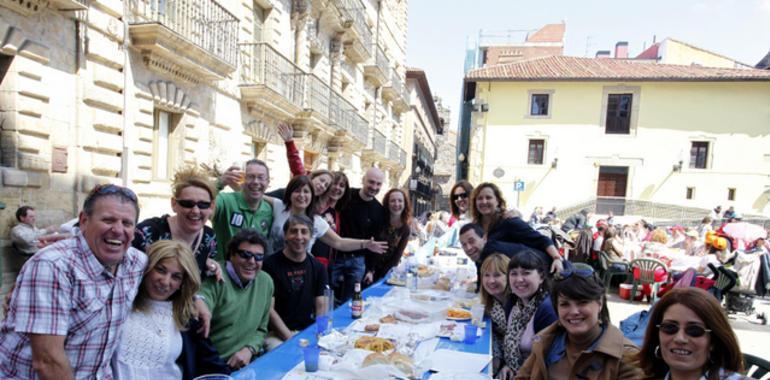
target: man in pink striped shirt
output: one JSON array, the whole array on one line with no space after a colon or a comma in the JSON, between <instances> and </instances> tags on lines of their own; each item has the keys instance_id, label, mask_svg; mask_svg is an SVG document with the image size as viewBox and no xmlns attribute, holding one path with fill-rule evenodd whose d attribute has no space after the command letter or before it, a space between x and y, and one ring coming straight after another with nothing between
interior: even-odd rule
<instances>
[{"instance_id":1,"label":"man in pink striped shirt","mask_svg":"<svg viewBox=\"0 0 770 380\"><path fill-rule=\"evenodd\" d=\"M25 264L16 281L7 316L0 326L0 378L69 380L90 378L112 379L110 360L117 345L119 330L131 309L146 263L146 255L130 246L139 210L136 195L129 189L114 185L96 186L87 197L79 217L80 234L43 248Z\"/></svg>"}]
</instances>

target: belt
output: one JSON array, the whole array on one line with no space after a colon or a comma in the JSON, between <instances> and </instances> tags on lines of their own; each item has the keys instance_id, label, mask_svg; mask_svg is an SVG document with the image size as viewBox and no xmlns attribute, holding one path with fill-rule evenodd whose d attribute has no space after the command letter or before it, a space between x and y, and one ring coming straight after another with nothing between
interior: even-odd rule
<instances>
[{"instance_id":1,"label":"belt","mask_svg":"<svg viewBox=\"0 0 770 380\"><path fill-rule=\"evenodd\" d=\"M336 252L335 253L335 260L338 259L344 259L353 258L361 256L365 255L364 254L355 252L344 252L338 251Z\"/></svg>"}]
</instances>

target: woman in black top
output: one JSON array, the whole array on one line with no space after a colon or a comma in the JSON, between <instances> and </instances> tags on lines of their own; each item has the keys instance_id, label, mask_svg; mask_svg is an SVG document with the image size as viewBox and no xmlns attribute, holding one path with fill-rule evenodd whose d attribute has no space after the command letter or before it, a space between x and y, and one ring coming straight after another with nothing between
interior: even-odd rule
<instances>
[{"instance_id":1,"label":"woman in black top","mask_svg":"<svg viewBox=\"0 0 770 380\"><path fill-rule=\"evenodd\" d=\"M383 198L383 204L385 207L385 219L387 224L380 232L377 240L385 240L388 244L388 248L386 252L380 255L366 255L366 272L363 283L369 284L379 280L385 276L391 268L397 266L402 256L411 232L410 223L412 219L411 214L411 203L408 196L403 190L394 188L388 191Z\"/></svg>"},{"instance_id":2,"label":"woman in black top","mask_svg":"<svg viewBox=\"0 0 770 380\"><path fill-rule=\"evenodd\" d=\"M561 256L551 240L533 229L519 217L509 217L506 213L506 203L499 188L494 183L482 183L473 190L471 197L471 212L474 222L482 226L487 238L487 245L490 245L490 241L495 241L522 244L540 251L544 253L544 259L551 262L551 272L563 270ZM514 252L503 252L510 255Z\"/></svg>"},{"instance_id":3,"label":"woman in black top","mask_svg":"<svg viewBox=\"0 0 770 380\"><path fill-rule=\"evenodd\" d=\"M189 167L176 172L172 184L173 194L170 205L176 214L172 216L166 215L146 219L136 226L134 239L132 243L133 247L146 252L151 244L160 240L177 240L186 243L194 253L196 261L202 275L214 275L221 280L221 268L214 258L216 254L216 238L213 229L204 225L213 212L216 189L214 185L203 172L194 167Z\"/></svg>"},{"instance_id":4,"label":"woman in black top","mask_svg":"<svg viewBox=\"0 0 770 380\"><path fill-rule=\"evenodd\" d=\"M337 210L344 206L345 200L347 199L349 191L349 182L347 176L341 171L332 172L333 181L325 195L320 197L316 205L316 209L321 217L329 224L330 228L338 234L340 233L339 226L339 214ZM326 244L319 240L312 247L311 252L316 259L328 268L332 257L332 248Z\"/></svg>"}]
</instances>

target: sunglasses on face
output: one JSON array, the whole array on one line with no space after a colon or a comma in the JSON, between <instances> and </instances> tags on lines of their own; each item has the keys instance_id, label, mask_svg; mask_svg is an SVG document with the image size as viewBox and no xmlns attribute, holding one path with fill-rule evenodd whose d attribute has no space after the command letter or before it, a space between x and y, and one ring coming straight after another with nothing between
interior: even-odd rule
<instances>
[{"instance_id":1,"label":"sunglasses on face","mask_svg":"<svg viewBox=\"0 0 770 380\"><path fill-rule=\"evenodd\" d=\"M582 278L591 278L595 272L590 268L581 268L577 269L568 269L558 273L553 276L556 281L561 281L571 277L575 275Z\"/></svg>"},{"instance_id":2,"label":"sunglasses on face","mask_svg":"<svg viewBox=\"0 0 770 380\"><path fill-rule=\"evenodd\" d=\"M466 193L461 193L457 194L453 194L452 196L452 200L464 199L468 198L468 194Z\"/></svg>"},{"instance_id":3,"label":"sunglasses on face","mask_svg":"<svg viewBox=\"0 0 770 380\"><path fill-rule=\"evenodd\" d=\"M182 207L188 209L190 209L196 206L200 209L202 210L207 209L211 207L211 202L203 201L197 201L189 200L180 199L176 200L177 205L178 204Z\"/></svg>"},{"instance_id":4,"label":"sunglasses on face","mask_svg":"<svg viewBox=\"0 0 770 380\"><path fill-rule=\"evenodd\" d=\"M690 337L696 338L701 337L707 333L711 332L712 330L704 328L705 327L699 325L691 324L684 327L684 333ZM667 335L673 335L678 333L680 329L679 325L675 323L669 323L665 322L658 325L659 331Z\"/></svg>"},{"instance_id":5,"label":"sunglasses on face","mask_svg":"<svg viewBox=\"0 0 770 380\"><path fill-rule=\"evenodd\" d=\"M242 250L240 249L235 252L240 256L238 257L240 257L245 260L249 260L253 258L256 262L260 262L264 260L264 254L262 253L253 252L246 250Z\"/></svg>"}]
</instances>

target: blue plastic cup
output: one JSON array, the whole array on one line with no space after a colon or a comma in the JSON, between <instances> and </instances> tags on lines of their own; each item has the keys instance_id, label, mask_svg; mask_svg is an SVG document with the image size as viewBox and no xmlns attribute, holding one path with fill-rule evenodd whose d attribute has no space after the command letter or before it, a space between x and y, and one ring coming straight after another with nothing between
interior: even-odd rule
<instances>
[{"instance_id":1,"label":"blue plastic cup","mask_svg":"<svg viewBox=\"0 0 770 380\"><path fill-rule=\"evenodd\" d=\"M317 335L321 336L327 334L329 326L329 315L321 315L323 316L318 316L316 317L316 321Z\"/></svg>"},{"instance_id":2,"label":"blue plastic cup","mask_svg":"<svg viewBox=\"0 0 770 380\"><path fill-rule=\"evenodd\" d=\"M303 349L305 368L305 372L317 372L318 368L320 353L320 348L316 345L312 345L304 348Z\"/></svg>"},{"instance_id":3,"label":"blue plastic cup","mask_svg":"<svg viewBox=\"0 0 770 380\"><path fill-rule=\"evenodd\" d=\"M477 336L477 326L469 323L465 325L465 328L464 343L469 344L474 344L476 340Z\"/></svg>"}]
</instances>

